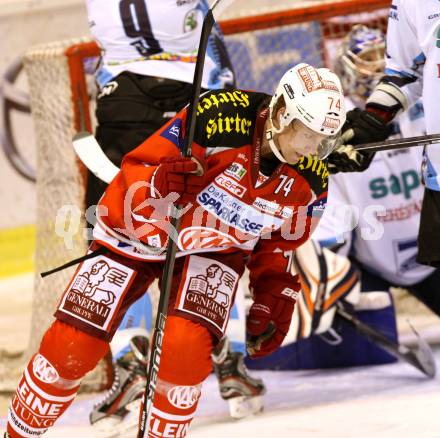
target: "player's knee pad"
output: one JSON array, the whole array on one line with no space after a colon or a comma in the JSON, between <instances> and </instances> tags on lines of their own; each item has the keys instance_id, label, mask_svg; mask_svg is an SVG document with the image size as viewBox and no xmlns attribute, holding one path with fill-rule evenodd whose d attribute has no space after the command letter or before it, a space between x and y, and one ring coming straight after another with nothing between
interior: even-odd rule
<instances>
[{"instance_id":1,"label":"player's knee pad","mask_svg":"<svg viewBox=\"0 0 440 438\"><path fill-rule=\"evenodd\" d=\"M72 380L81 379L88 372L94 369L100 359L105 356L109 348L108 342L101 340L82 331L66 323L56 320L44 335L40 346L39 353L49 361L55 368L61 377L65 379Z\"/></svg>"},{"instance_id":2,"label":"player's knee pad","mask_svg":"<svg viewBox=\"0 0 440 438\"><path fill-rule=\"evenodd\" d=\"M161 379L187 385L197 384L203 381L209 374L212 368L211 361L211 354L213 346L212 336L208 330L200 324L188 320L181 317L171 316L167 320L163 345L163 349L159 377Z\"/></svg>"},{"instance_id":3,"label":"player's knee pad","mask_svg":"<svg viewBox=\"0 0 440 438\"><path fill-rule=\"evenodd\" d=\"M159 374L149 427L149 437L163 437L167 436L184 437L194 416L200 395L201 384L209 374L212 368L211 357L213 343L211 333L203 326L180 317L170 316L167 320L165 331Z\"/></svg>"}]
</instances>

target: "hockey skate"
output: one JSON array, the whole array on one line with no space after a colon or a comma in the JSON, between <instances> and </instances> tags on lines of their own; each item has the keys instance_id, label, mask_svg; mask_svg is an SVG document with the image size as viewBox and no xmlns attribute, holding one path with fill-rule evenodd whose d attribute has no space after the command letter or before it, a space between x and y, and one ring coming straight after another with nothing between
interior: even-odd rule
<instances>
[{"instance_id":1,"label":"hockey skate","mask_svg":"<svg viewBox=\"0 0 440 438\"><path fill-rule=\"evenodd\" d=\"M145 390L146 382L146 374L148 366L149 339L144 336L135 336L130 341L130 351L115 362L115 378L112 387L101 401L95 405L89 417L90 421L94 428L95 435L108 438L113 437L120 437L130 431L137 429L141 399Z\"/></svg>"},{"instance_id":2,"label":"hockey skate","mask_svg":"<svg viewBox=\"0 0 440 438\"><path fill-rule=\"evenodd\" d=\"M238 352L231 352L229 348L229 341L225 336L217 346L212 355L214 370L218 380L221 397L228 401L230 414L232 418L238 419L261 412L263 409L263 394L267 391L261 379L250 376L245 366L243 354Z\"/></svg>"}]
</instances>

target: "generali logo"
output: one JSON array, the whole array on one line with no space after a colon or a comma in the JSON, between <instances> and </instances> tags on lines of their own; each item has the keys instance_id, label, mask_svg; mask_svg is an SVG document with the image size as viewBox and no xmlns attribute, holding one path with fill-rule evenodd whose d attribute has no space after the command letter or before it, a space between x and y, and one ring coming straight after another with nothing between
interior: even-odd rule
<instances>
[{"instance_id":1,"label":"generali logo","mask_svg":"<svg viewBox=\"0 0 440 438\"><path fill-rule=\"evenodd\" d=\"M59 378L59 374L56 370L45 357L40 354L37 354L34 359L32 365L34 375L41 381L45 383L52 383L56 382Z\"/></svg>"},{"instance_id":2,"label":"generali logo","mask_svg":"<svg viewBox=\"0 0 440 438\"><path fill-rule=\"evenodd\" d=\"M168 400L173 406L179 409L186 409L190 408L195 405L198 400L200 396L200 391L198 387L194 386L175 386L169 390L167 394Z\"/></svg>"}]
</instances>

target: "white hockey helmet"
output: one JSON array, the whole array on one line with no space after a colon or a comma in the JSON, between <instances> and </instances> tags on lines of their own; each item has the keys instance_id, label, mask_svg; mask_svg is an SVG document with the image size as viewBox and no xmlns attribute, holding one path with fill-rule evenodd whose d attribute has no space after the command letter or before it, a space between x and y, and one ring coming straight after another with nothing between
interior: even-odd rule
<instances>
[{"instance_id":1,"label":"white hockey helmet","mask_svg":"<svg viewBox=\"0 0 440 438\"><path fill-rule=\"evenodd\" d=\"M344 96L339 78L327 68L315 68L305 63L301 63L292 68L285 73L279 83L269 105L270 121L274 121L276 110L279 106L281 97L284 101L283 105L286 109L284 113L279 120L279 128L274 127L272 123L266 134L270 147L279 160L285 161L273 141L274 134L279 134L295 120L299 120L314 132L327 136L318 149L318 158L323 159L333 150L337 143L337 138L346 118Z\"/></svg>"},{"instance_id":2,"label":"white hockey helmet","mask_svg":"<svg viewBox=\"0 0 440 438\"><path fill-rule=\"evenodd\" d=\"M385 67L385 37L381 30L370 28L364 25L359 24L354 26L344 39L335 62L335 70L341 79L345 92L352 97L359 98L362 103L369 97L382 75Z\"/></svg>"}]
</instances>

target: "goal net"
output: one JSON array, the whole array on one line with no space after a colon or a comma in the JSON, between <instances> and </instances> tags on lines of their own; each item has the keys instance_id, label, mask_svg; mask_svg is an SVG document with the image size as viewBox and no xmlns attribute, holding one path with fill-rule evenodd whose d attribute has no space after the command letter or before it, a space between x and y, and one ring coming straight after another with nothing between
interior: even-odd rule
<instances>
[{"instance_id":1,"label":"goal net","mask_svg":"<svg viewBox=\"0 0 440 438\"><path fill-rule=\"evenodd\" d=\"M85 173L74 154L70 140L77 130L85 129L94 132L91 106L94 100L93 78L86 73L88 64L100 54L95 42L85 39L62 41L34 48L25 55L24 62L28 79L33 121L35 126L37 147L37 239L35 284L30 342L25 357L37 349L43 332L51 321L55 307L71 276L74 268L67 269L42 279L39 273L53 268L82 255L87 247L86 222L84 216ZM362 23L385 30L390 0L337 0L289 1L281 2L267 1L267 8L260 5L265 2L255 2L258 6L253 10L249 10L249 0L246 10L234 9L221 24L229 51L237 76L237 86L272 93L279 79L288 68L300 62L306 62L318 67L331 66L334 55L342 39L354 24ZM109 382L103 367L89 388L96 389L104 387ZM11 371L15 367L6 365L0 372L0 382L11 381Z\"/></svg>"}]
</instances>

